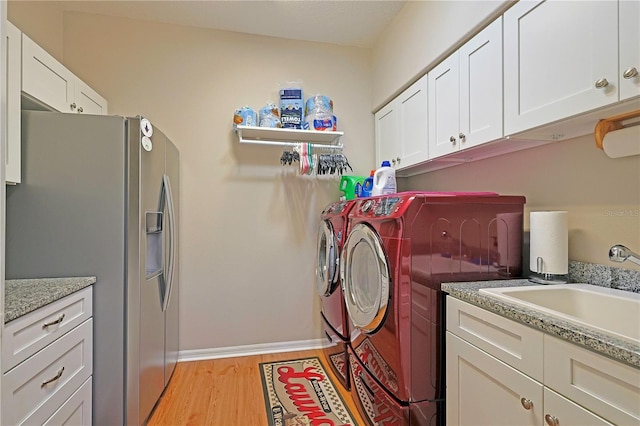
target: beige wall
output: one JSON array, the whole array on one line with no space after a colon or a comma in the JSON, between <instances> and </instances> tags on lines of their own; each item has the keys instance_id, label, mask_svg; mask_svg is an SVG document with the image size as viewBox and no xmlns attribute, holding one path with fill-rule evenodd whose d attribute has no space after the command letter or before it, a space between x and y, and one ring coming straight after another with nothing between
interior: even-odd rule
<instances>
[{"instance_id":1,"label":"beige wall","mask_svg":"<svg viewBox=\"0 0 640 426\"><path fill-rule=\"evenodd\" d=\"M381 36L373 50L373 98L372 111L376 111L414 81L456 49L460 45L506 9L512 2L500 0L467 1L408 1Z\"/></svg>"},{"instance_id":2,"label":"beige wall","mask_svg":"<svg viewBox=\"0 0 640 426\"><path fill-rule=\"evenodd\" d=\"M49 53L61 62L63 61L63 11L59 2L51 1L10 1L8 4L8 20L20 28L21 31L34 40Z\"/></svg>"},{"instance_id":3,"label":"beige wall","mask_svg":"<svg viewBox=\"0 0 640 426\"><path fill-rule=\"evenodd\" d=\"M232 132L232 115L237 106L249 105L256 109L276 98L280 82L301 79L306 94L323 93L333 98L347 156L357 173L368 171L373 163L373 120L370 110L371 101L370 54L368 50L239 34L79 13L69 13L64 15L64 64L108 99L110 113L120 115L143 114L172 139L181 152L181 350L187 350L306 340L322 338L318 299L315 290L316 232L322 207L339 197L337 177L299 177L293 167L282 167L279 162L283 148L240 145Z\"/></svg>"}]
</instances>

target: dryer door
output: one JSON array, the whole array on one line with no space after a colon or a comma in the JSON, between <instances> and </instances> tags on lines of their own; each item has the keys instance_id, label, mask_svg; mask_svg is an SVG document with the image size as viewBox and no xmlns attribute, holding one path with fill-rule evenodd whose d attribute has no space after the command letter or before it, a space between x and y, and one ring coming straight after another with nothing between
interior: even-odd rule
<instances>
[{"instance_id":1,"label":"dryer door","mask_svg":"<svg viewBox=\"0 0 640 426\"><path fill-rule=\"evenodd\" d=\"M355 326L365 332L370 333L376 331L383 321L386 313L390 295L390 275L388 261L378 235L375 230L366 224L360 223L353 227L343 248L343 254L341 264L341 272L346 305L350 318Z\"/></svg>"},{"instance_id":2,"label":"dryer door","mask_svg":"<svg viewBox=\"0 0 640 426\"><path fill-rule=\"evenodd\" d=\"M338 275L338 264L339 258L337 252L338 248L332 224L328 221L321 221L318 231L317 250L316 281L316 285L317 291L320 296L329 296L334 289L334 285L337 281Z\"/></svg>"}]
</instances>

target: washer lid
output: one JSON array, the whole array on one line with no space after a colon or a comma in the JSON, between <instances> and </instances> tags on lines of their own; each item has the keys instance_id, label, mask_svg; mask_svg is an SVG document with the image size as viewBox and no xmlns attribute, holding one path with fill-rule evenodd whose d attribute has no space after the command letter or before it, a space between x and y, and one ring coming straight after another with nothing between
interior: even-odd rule
<instances>
[{"instance_id":1,"label":"washer lid","mask_svg":"<svg viewBox=\"0 0 640 426\"><path fill-rule=\"evenodd\" d=\"M333 292L338 276L338 265L339 259L337 251L337 245L333 227L330 221L321 221L318 231L317 248L316 283L316 287L317 291L320 296L328 296Z\"/></svg>"},{"instance_id":2,"label":"washer lid","mask_svg":"<svg viewBox=\"0 0 640 426\"><path fill-rule=\"evenodd\" d=\"M343 256L341 264L341 273L346 307L354 326L368 333L376 331L383 323L390 297L390 274L387 258L376 231L367 224L361 223L353 227L343 248Z\"/></svg>"}]
</instances>

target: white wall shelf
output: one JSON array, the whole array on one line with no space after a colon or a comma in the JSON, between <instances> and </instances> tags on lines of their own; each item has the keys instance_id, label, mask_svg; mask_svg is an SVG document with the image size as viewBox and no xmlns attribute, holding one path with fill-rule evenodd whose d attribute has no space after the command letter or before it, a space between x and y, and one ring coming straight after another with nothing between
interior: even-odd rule
<instances>
[{"instance_id":1,"label":"white wall shelf","mask_svg":"<svg viewBox=\"0 0 640 426\"><path fill-rule=\"evenodd\" d=\"M243 126L238 126L236 131L240 143L246 143L267 145L280 146L293 146L300 143L311 143L314 148L333 148L342 149L342 144L339 143L340 138L345 133L336 131L326 131L304 130L285 128L274 128Z\"/></svg>"}]
</instances>

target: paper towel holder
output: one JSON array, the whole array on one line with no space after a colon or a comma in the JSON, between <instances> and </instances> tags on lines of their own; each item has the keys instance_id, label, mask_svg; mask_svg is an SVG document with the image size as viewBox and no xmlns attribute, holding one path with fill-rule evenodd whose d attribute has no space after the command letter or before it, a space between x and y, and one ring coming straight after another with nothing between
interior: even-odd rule
<instances>
[{"instance_id":1,"label":"paper towel holder","mask_svg":"<svg viewBox=\"0 0 640 426\"><path fill-rule=\"evenodd\" d=\"M631 149L631 152L627 152L612 156L606 151L604 141L607 133L636 126L640 126L640 120L628 121L636 118L640 118L640 109L599 120L594 129L594 135L596 146L613 158L621 156L633 155L637 153L637 146Z\"/></svg>"},{"instance_id":2,"label":"paper towel holder","mask_svg":"<svg viewBox=\"0 0 640 426\"><path fill-rule=\"evenodd\" d=\"M568 274L554 274L541 272L543 271L544 260L541 256L537 256L536 269L535 271L531 271L532 273L529 277L529 281L538 284L564 284L568 283Z\"/></svg>"}]
</instances>

